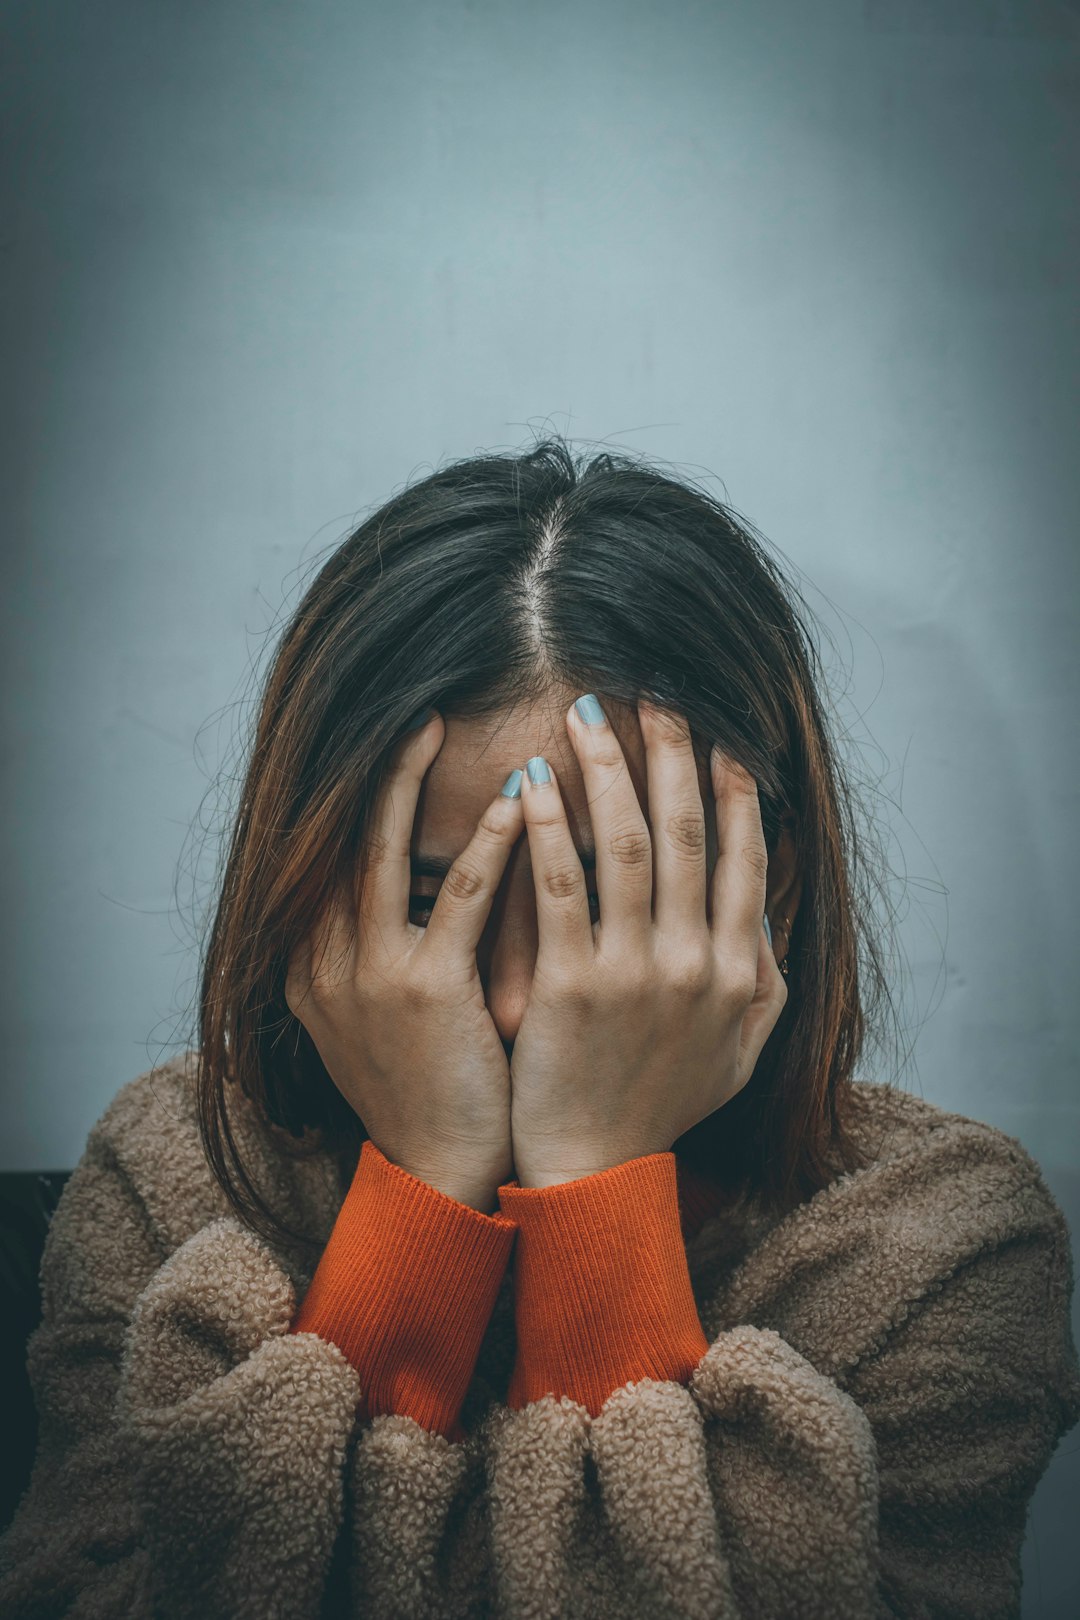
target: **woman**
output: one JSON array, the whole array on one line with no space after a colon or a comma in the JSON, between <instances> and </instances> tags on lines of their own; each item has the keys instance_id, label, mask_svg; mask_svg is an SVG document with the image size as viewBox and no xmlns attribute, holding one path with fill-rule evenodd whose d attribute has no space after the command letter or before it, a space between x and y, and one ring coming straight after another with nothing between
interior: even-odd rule
<instances>
[{"instance_id":1,"label":"woman","mask_svg":"<svg viewBox=\"0 0 1080 1620\"><path fill-rule=\"evenodd\" d=\"M53 1219L42 1267L43 1317L27 1352L42 1427L34 1475L0 1551L0 1612L12 1615L318 1616L1001 1616L1017 1614L1026 1508L1059 1439L1080 1417L1080 1370L1068 1323L1073 1264L1066 1225L1031 1156L999 1130L854 1075L872 1010L889 1004L853 820L796 596L746 525L707 494L624 457L577 461L552 438L525 453L460 461L389 500L331 556L288 625L268 679L203 964L199 1027L191 1052L124 1087L95 1127Z\"/></svg>"}]
</instances>

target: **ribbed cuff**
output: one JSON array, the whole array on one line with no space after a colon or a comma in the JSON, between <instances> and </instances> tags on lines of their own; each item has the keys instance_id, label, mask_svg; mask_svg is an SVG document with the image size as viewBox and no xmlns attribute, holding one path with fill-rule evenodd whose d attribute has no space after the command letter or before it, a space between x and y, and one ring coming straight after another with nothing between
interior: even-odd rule
<instances>
[{"instance_id":1,"label":"ribbed cuff","mask_svg":"<svg viewBox=\"0 0 1080 1620\"><path fill-rule=\"evenodd\" d=\"M458 1418L514 1243L517 1227L502 1213L487 1215L449 1197L387 1159L369 1138L363 1143L355 1174L310 1285L290 1332L311 1332L338 1345L360 1377L364 1417L398 1412L455 1442L465 1438Z\"/></svg>"},{"instance_id":2,"label":"ribbed cuff","mask_svg":"<svg viewBox=\"0 0 1080 1620\"><path fill-rule=\"evenodd\" d=\"M587 1177L542 1188L523 1188L514 1181L498 1188L500 1210L517 1224L519 1234L513 1266L518 1352L506 1404L516 1410L548 1393L570 1396L596 1417L612 1390L643 1378L686 1383L708 1348L691 1288L679 1212L675 1154L666 1152L644 1156Z\"/></svg>"}]
</instances>

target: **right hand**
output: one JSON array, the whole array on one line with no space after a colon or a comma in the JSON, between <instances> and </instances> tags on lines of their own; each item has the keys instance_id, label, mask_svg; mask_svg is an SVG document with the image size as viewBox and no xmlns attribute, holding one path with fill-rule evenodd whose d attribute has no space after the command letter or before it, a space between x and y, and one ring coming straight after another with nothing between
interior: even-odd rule
<instances>
[{"instance_id":1,"label":"right hand","mask_svg":"<svg viewBox=\"0 0 1080 1620\"><path fill-rule=\"evenodd\" d=\"M512 848L525 825L521 800L497 796L485 811L474 835L444 878L426 929L409 923L412 829L422 781L445 738L445 722L439 714L399 744L377 802L358 918L336 895L313 932L318 938L303 941L290 956L285 987L286 1004L311 1037L332 1080L361 1119L371 1140L390 1161L454 1198L491 1212L497 1187L513 1177L510 1069L501 1038L488 1011L476 963L477 947Z\"/></svg>"}]
</instances>

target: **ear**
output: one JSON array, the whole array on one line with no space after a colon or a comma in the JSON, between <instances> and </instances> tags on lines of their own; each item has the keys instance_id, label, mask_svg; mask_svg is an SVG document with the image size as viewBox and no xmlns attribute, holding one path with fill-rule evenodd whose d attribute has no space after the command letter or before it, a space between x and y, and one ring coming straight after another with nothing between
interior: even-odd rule
<instances>
[{"instance_id":1,"label":"ear","mask_svg":"<svg viewBox=\"0 0 1080 1620\"><path fill-rule=\"evenodd\" d=\"M770 854L766 883L766 908L772 934L774 954L778 962L782 961L788 950L802 891L802 876L798 868L794 831L794 814L789 811L783 817L780 834L776 847Z\"/></svg>"}]
</instances>

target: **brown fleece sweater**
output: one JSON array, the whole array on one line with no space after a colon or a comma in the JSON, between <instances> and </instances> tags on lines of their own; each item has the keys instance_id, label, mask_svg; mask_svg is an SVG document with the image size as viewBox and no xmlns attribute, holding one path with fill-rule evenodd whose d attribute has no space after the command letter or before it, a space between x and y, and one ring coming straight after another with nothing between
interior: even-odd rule
<instances>
[{"instance_id":1,"label":"brown fleece sweater","mask_svg":"<svg viewBox=\"0 0 1080 1620\"><path fill-rule=\"evenodd\" d=\"M234 1132L264 1194L283 1217L319 1233L322 1252L264 1245L233 1216L201 1153L187 1055L124 1086L94 1128L52 1220L42 1264L43 1318L27 1349L41 1432L33 1477L0 1547L0 1616L227 1620L345 1616L674 1617L983 1620L1019 1615L1020 1555L1029 1500L1059 1440L1080 1418L1080 1369L1068 1319L1074 1272L1067 1226L1032 1157L1005 1133L889 1087L858 1082L859 1132L873 1159L780 1219L749 1201L725 1207L670 1154L651 1155L582 1181L543 1190L501 1187L499 1214L485 1217L419 1183L367 1144L347 1185L318 1142L295 1143L233 1099Z\"/></svg>"}]
</instances>

